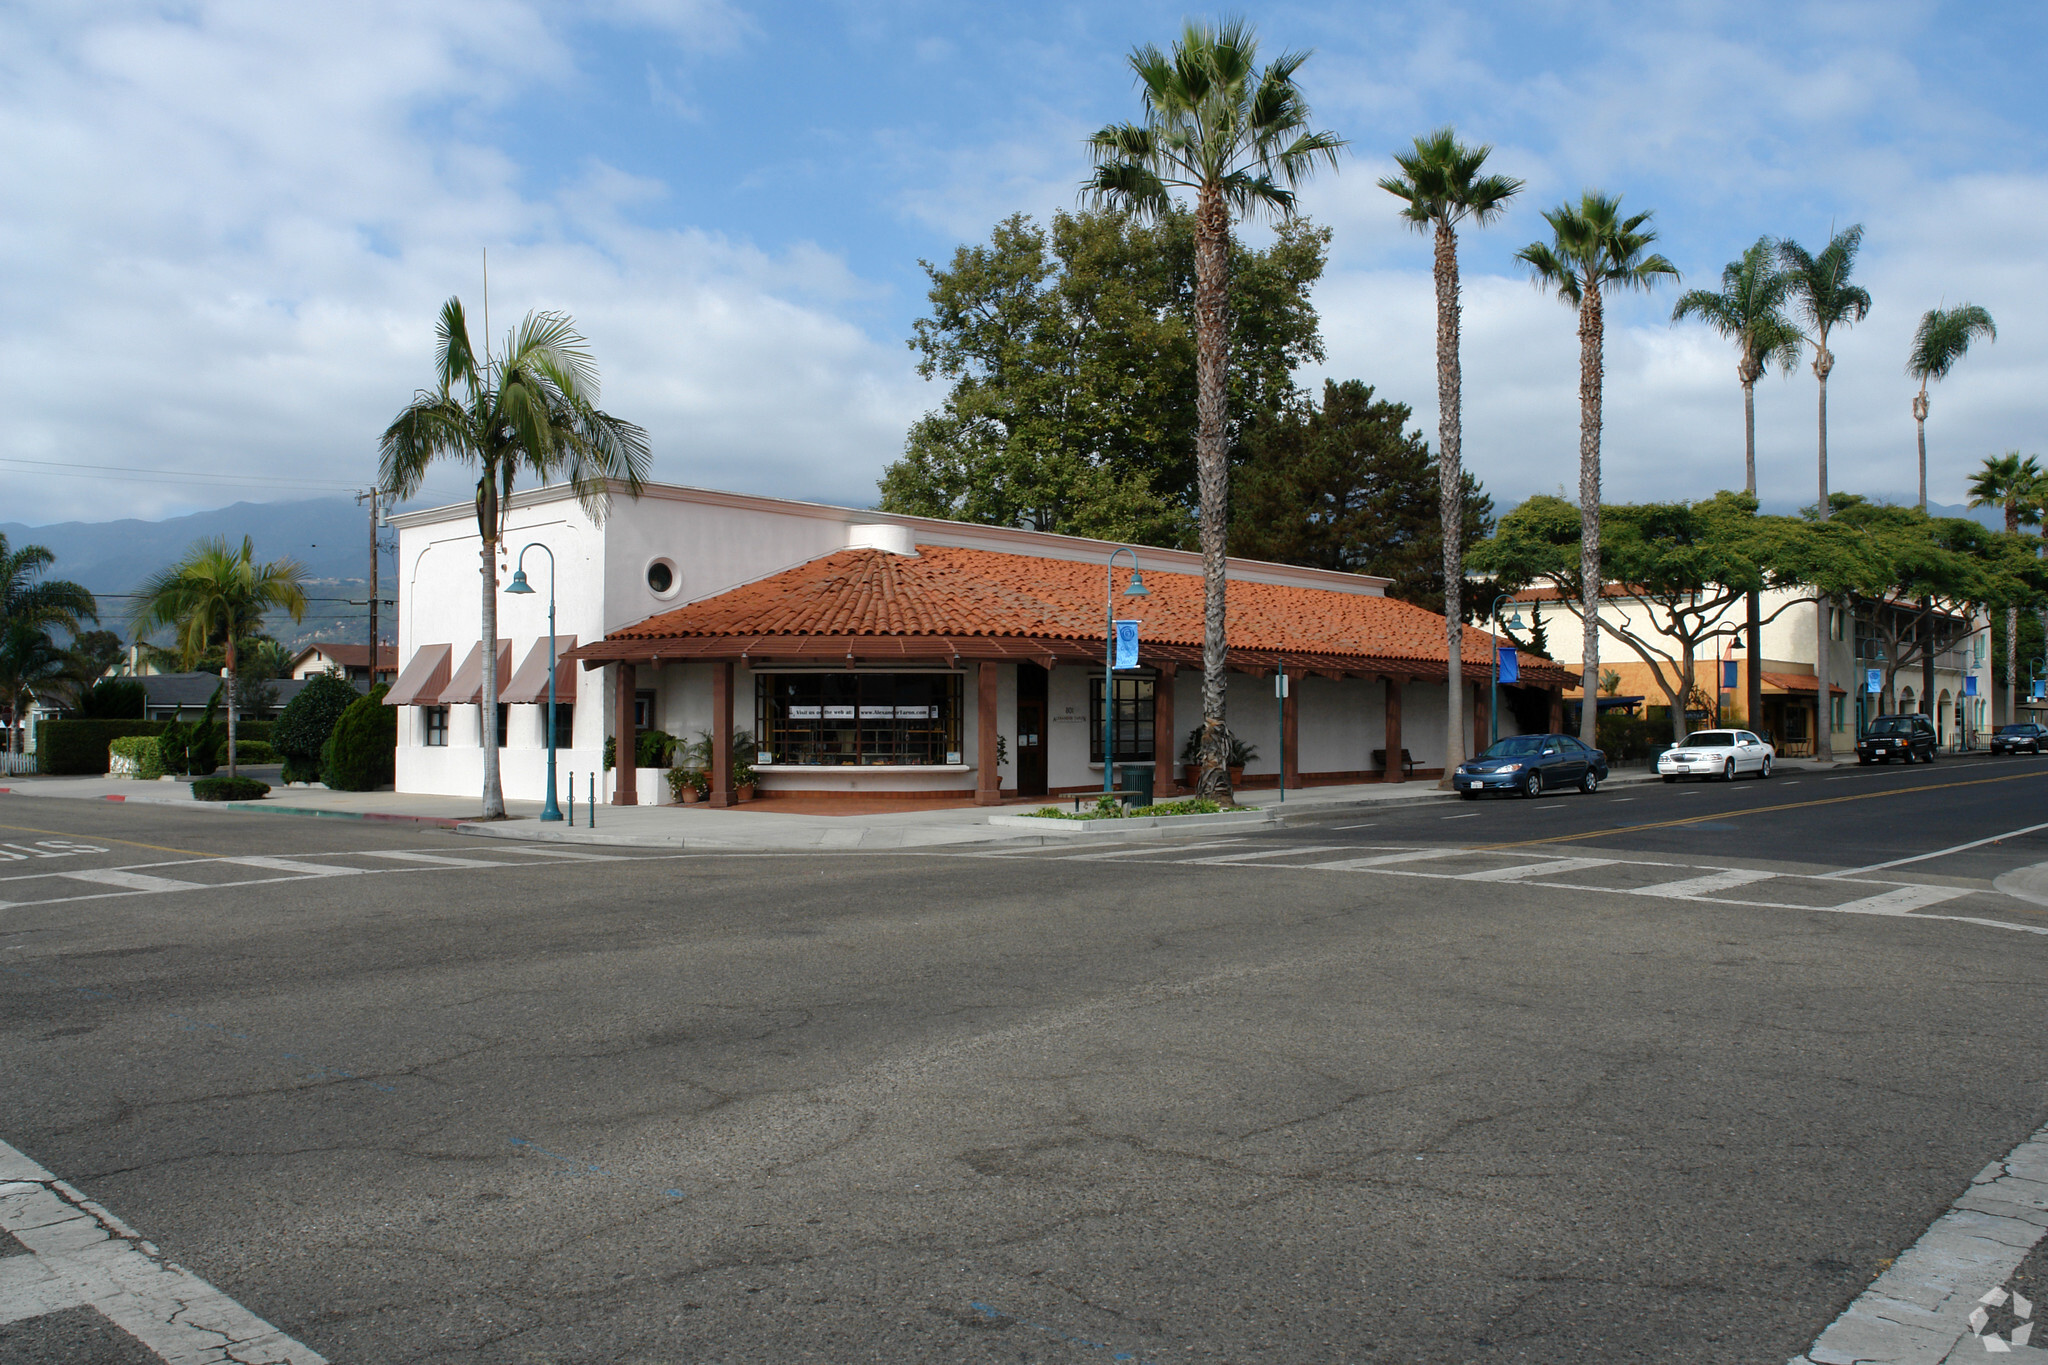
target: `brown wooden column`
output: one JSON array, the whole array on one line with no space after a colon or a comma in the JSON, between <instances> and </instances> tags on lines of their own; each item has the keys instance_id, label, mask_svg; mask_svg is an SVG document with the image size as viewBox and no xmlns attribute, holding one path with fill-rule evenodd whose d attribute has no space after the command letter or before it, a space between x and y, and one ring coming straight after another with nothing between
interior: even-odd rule
<instances>
[{"instance_id":1,"label":"brown wooden column","mask_svg":"<svg viewBox=\"0 0 2048 1365\"><path fill-rule=\"evenodd\" d=\"M1287 696L1283 699L1281 720L1282 768L1282 780L1286 788L1298 788L1300 773L1298 705L1293 688L1303 680L1292 677Z\"/></svg>"},{"instance_id":2,"label":"brown wooden column","mask_svg":"<svg viewBox=\"0 0 2048 1365\"><path fill-rule=\"evenodd\" d=\"M634 719L637 672L634 663L621 661L617 666L614 738L614 760L615 784L611 804L625 806L638 805L636 760L637 750L637 735Z\"/></svg>"},{"instance_id":3,"label":"brown wooden column","mask_svg":"<svg viewBox=\"0 0 2048 1365\"><path fill-rule=\"evenodd\" d=\"M1406 679L1388 676L1385 681L1385 717L1383 741L1386 761L1383 771L1383 781L1396 783L1405 782L1406 778L1401 758L1404 741L1402 735L1402 691Z\"/></svg>"},{"instance_id":4,"label":"brown wooden column","mask_svg":"<svg viewBox=\"0 0 2048 1365\"><path fill-rule=\"evenodd\" d=\"M1000 804L1000 780L997 743L999 730L998 711L998 662L984 659L977 665L977 697L976 804L990 806Z\"/></svg>"},{"instance_id":5,"label":"brown wooden column","mask_svg":"<svg viewBox=\"0 0 2048 1365\"><path fill-rule=\"evenodd\" d=\"M1175 690L1178 664L1170 663L1158 664L1158 675L1155 685L1155 713L1154 717L1155 769L1154 785L1155 799L1164 799L1177 789L1177 737L1175 717Z\"/></svg>"},{"instance_id":6,"label":"brown wooden column","mask_svg":"<svg viewBox=\"0 0 2048 1365\"><path fill-rule=\"evenodd\" d=\"M712 662L712 747L709 804L719 807L732 807L737 797L732 784L733 689L734 685L733 662L727 658Z\"/></svg>"},{"instance_id":7,"label":"brown wooden column","mask_svg":"<svg viewBox=\"0 0 2048 1365\"><path fill-rule=\"evenodd\" d=\"M1475 686L1472 690L1477 694L1472 709L1474 724L1472 745L1468 752L1475 755L1484 751L1488 744L1491 697L1489 687Z\"/></svg>"},{"instance_id":8,"label":"brown wooden column","mask_svg":"<svg viewBox=\"0 0 2048 1365\"><path fill-rule=\"evenodd\" d=\"M1564 733L1564 709L1561 689L1551 689L1549 693L1550 699L1550 717L1549 727L1552 733Z\"/></svg>"}]
</instances>

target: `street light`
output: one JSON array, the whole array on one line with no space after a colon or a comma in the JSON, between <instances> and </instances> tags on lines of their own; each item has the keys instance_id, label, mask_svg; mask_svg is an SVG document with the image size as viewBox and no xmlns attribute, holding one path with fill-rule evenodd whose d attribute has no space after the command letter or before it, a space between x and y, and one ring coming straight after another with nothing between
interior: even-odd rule
<instances>
[{"instance_id":1,"label":"street light","mask_svg":"<svg viewBox=\"0 0 2048 1365\"><path fill-rule=\"evenodd\" d=\"M1117 546L1112 552L1105 566L1105 626L1106 634L1105 657L1103 739L1103 797L1108 800L1113 789L1113 725L1115 642L1113 567L1117 554L1130 553L1134 563L1130 582L1122 596L1129 597L1149 597L1149 591L1141 580L1136 551L1128 546ZM1155 733L1155 746L1159 740Z\"/></svg>"},{"instance_id":2,"label":"street light","mask_svg":"<svg viewBox=\"0 0 2048 1365\"><path fill-rule=\"evenodd\" d=\"M555 563L551 549L542 543L534 542L522 548L511 583L506 590L510 594L526 595L535 592L529 583L523 568L524 554L530 549L541 548L550 559L550 583L548 607L549 638L547 679L548 683L546 719L547 759L546 793L543 810L539 818L543 822L559 822L562 818L556 799L556 700Z\"/></svg>"},{"instance_id":3,"label":"street light","mask_svg":"<svg viewBox=\"0 0 2048 1365\"><path fill-rule=\"evenodd\" d=\"M1516 594L1509 592L1497 595L1489 612L1489 618L1494 625L1492 649L1492 667L1491 698L1489 718L1489 747L1498 740L1498 723L1499 705L1498 698L1499 676L1499 625L1498 608L1501 603L1510 599ZM1518 630L1523 628L1524 624L1517 609L1507 624L1509 629Z\"/></svg>"}]
</instances>

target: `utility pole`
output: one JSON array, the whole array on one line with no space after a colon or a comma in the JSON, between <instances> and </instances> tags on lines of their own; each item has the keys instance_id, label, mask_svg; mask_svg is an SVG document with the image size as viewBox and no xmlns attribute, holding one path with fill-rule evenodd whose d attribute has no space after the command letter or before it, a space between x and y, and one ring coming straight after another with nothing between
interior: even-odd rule
<instances>
[{"instance_id":1,"label":"utility pole","mask_svg":"<svg viewBox=\"0 0 2048 1365\"><path fill-rule=\"evenodd\" d=\"M369 510L370 559L368 585L368 638L369 648L366 692L375 689L379 640L378 617L379 575L379 537L378 508L379 490L374 486L367 491L356 494L356 501L361 504L367 501Z\"/></svg>"}]
</instances>

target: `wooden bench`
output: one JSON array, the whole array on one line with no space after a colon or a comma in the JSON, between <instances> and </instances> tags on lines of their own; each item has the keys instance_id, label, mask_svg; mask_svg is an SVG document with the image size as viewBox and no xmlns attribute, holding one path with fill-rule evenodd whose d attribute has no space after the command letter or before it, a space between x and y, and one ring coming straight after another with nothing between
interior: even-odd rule
<instances>
[{"instance_id":1,"label":"wooden bench","mask_svg":"<svg viewBox=\"0 0 2048 1365\"><path fill-rule=\"evenodd\" d=\"M1400 752L1400 760L1404 777L1412 777L1417 765L1409 751L1404 748ZM1371 750L1371 757L1374 767L1384 775L1387 768L1385 749Z\"/></svg>"}]
</instances>

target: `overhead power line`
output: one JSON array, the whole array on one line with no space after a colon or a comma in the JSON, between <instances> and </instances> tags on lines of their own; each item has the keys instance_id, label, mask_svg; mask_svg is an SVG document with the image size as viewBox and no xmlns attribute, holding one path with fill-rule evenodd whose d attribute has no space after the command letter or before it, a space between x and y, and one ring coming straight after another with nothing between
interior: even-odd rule
<instances>
[{"instance_id":1,"label":"overhead power line","mask_svg":"<svg viewBox=\"0 0 2048 1365\"><path fill-rule=\"evenodd\" d=\"M71 461L49 461L0 456L0 465L40 470L59 477L94 477L106 473L119 473L141 481L177 484L285 487L354 492L361 483L338 483L300 479L281 480L272 476L227 474L80 463Z\"/></svg>"}]
</instances>

